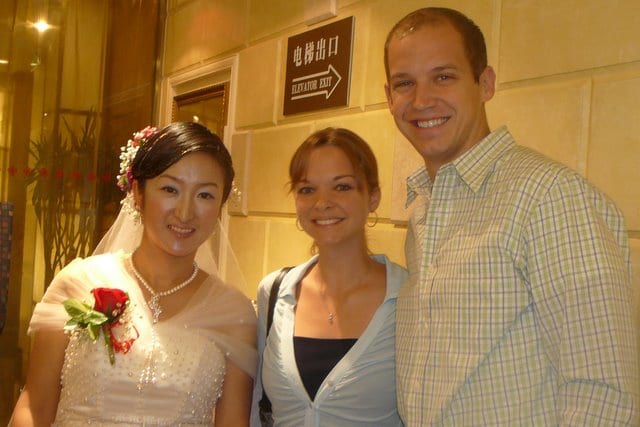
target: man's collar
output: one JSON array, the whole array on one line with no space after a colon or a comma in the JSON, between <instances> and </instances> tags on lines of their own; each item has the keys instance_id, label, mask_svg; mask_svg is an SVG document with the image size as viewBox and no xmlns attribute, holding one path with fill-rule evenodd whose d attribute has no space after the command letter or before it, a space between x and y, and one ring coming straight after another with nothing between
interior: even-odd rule
<instances>
[{"instance_id":1,"label":"man's collar","mask_svg":"<svg viewBox=\"0 0 640 427\"><path fill-rule=\"evenodd\" d=\"M422 166L406 178L406 185L407 191L405 205L405 209L408 208L418 195L426 195L430 190L432 186L432 183L425 166Z\"/></svg>"},{"instance_id":2,"label":"man's collar","mask_svg":"<svg viewBox=\"0 0 640 427\"><path fill-rule=\"evenodd\" d=\"M478 192L494 167L495 163L503 154L505 150L512 146L515 142L505 125L489 134L469 150L449 164L454 167L460 177L473 192ZM407 177L406 182L407 193L406 198L405 209L415 200L418 195L427 195L431 190L433 184L428 174L426 167L422 166L417 170Z\"/></svg>"},{"instance_id":3,"label":"man's collar","mask_svg":"<svg viewBox=\"0 0 640 427\"><path fill-rule=\"evenodd\" d=\"M478 192L485 181L493 169L497 161L515 142L505 126L504 126L489 134L473 147L452 162L452 163L460 177L473 192Z\"/></svg>"}]
</instances>

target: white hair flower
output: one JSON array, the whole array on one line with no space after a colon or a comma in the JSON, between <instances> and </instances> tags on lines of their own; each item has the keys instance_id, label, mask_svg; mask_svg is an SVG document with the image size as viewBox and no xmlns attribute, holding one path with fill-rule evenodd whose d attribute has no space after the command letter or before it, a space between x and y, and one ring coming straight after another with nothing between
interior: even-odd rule
<instances>
[{"instance_id":1,"label":"white hair flower","mask_svg":"<svg viewBox=\"0 0 640 427\"><path fill-rule=\"evenodd\" d=\"M133 134L133 138L128 140L126 145L120 148L120 174L117 175L117 184L120 189L128 194L120 203L125 211L133 215L134 219L139 219L139 212L135 209L133 197L131 191L133 179L132 168L133 161L139 149L147 140L151 136L158 130L154 127L148 126L143 129Z\"/></svg>"}]
</instances>

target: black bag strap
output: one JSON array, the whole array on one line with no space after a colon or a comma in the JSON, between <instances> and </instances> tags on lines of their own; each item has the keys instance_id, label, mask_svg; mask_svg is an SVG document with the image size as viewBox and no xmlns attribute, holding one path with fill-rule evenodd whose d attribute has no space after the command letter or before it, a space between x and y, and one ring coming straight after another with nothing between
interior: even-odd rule
<instances>
[{"instance_id":1,"label":"black bag strap","mask_svg":"<svg viewBox=\"0 0 640 427\"><path fill-rule=\"evenodd\" d=\"M275 278L270 291L268 303L267 320L265 339L265 346L266 344L266 337L268 336L273 320L275 306L278 296L280 284L288 272L293 267L283 267ZM264 386L263 385L262 397L259 403L261 417L265 413L271 413L271 403L264 390Z\"/></svg>"},{"instance_id":2,"label":"black bag strap","mask_svg":"<svg viewBox=\"0 0 640 427\"><path fill-rule=\"evenodd\" d=\"M268 305L267 320L265 340L266 342L266 336L268 336L273 320L273 316L274 312L275 304L277 300L279 288L281 283L283 279L287 273L292 267L283 267L280 271L278 275L274 280L273 284L270 291Z\"/></svg>"}]
</instances>

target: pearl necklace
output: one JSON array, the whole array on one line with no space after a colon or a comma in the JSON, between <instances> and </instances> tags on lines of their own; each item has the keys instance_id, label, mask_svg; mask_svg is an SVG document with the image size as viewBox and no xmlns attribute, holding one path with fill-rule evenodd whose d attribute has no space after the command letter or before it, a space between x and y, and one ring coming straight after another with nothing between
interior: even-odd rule
<instances>
[{"instance_id":1,"label":"pearl necklace","mask_svg":"<svg viewBox=\"0 0 640 427\"><path fill-rule=\"evenodd\" d=\"M129 259L129 263L132 271L137 279L151 295L151 299L147 303L153 314L153 322L155 325L158 321L162 310L158 300L162 297L170 295L177 292L191 283L197 275L199 268L195 260L193 263L193 272L189 278L172 288L161 292L155 292L153 288L147 283L135 267L131 256Z\"/></svg>"}]
</instances>

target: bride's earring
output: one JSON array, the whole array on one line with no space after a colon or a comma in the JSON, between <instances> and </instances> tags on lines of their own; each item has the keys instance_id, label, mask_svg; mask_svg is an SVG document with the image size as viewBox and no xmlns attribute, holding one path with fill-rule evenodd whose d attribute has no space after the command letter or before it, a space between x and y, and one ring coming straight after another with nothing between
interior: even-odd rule
<instances>
[{"instance_id":1,"label":"bride's earring","mask_svg":"<svg viewBox=\"0 0 640 427\"><path fill-rule=\"evenodd\" d=\"M138 206L135 206L132 212L132 214L133 220L136 225L140 225L142 222L142 216L140 210Z\"/></svg>"}]
</instances>

